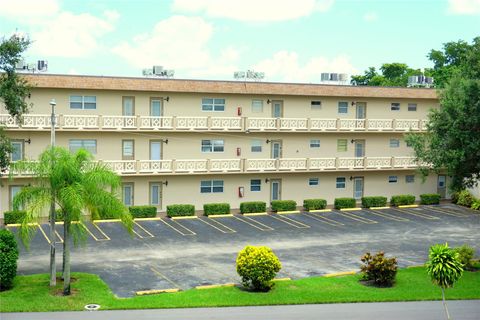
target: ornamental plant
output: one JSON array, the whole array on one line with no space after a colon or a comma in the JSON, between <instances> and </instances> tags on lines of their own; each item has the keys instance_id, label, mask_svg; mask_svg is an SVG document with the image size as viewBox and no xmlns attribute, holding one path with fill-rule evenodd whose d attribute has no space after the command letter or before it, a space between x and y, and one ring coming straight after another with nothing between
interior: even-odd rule
<instances>
[{"instance_id":1,"label":"ornamental plant","mask_svg":"<svg viewBox=\"0 0 480 320\"><path fill-rule=\"evenodd\" d=\"M372 255L368 252L360 258L363 263L361 267L362 276L362 280L371 281L377 286L389 287L394 284L397 271L397 260L395 257L389 258L385 257L385 253L381 251L376 254Z\"/></svg>"},{"instance_id":2,"label":"ornamental plant","mask_svg":"<svg viewBox=\"0 0 480 320\"><path fill-rule=\"evenodd\" d=\"M18 252L17 244L14 236L12 232L5 229L0 231L0 291L6 290L10 289L13 285L13 281L16 275L17 268Z\"/></svg>"},{"instance_id":3,"label":"ornamental plant","mask_svg":"<svg viewBox=\"0 0 480 320\"><path fill-rule=\"evenodd\" d=\"M254 291L269 291L273 285L272 281L281 268L281 263L271 249L265 246L247 246L239 252L236 261L236 266L237 272L241 278L243 286Z\"/></svg>"}]
</instances>

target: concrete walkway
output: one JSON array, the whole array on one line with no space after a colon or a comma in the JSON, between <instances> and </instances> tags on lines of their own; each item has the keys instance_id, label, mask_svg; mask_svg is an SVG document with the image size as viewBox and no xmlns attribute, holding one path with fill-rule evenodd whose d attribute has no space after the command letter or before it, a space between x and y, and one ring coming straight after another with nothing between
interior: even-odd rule
<instances>
[{"instance_id":1,"label":"concrete walkway","mask_svg":"<svg viewBox=\"0 0 480 320\"><path fill-rule=\"evenodd\" d=\"M12 320L21 319L38 320L42 319L54 320L58 319L79 320L97 319L102 320L109 319L122 320L127 319L144 320L148 319L163 320L184 320L193 319L197 320L208 319L213 320L217 319L242 320L255 319L270 320L289 320L293 319L312 320L324 319L341 320L366 320L377 319L400 320L411 319L426 320L446 319L441 301L426 301L424 302L363 303L280 306L215 308L173 309L129 310L86 312L15 313L5 313L0 315L2 320ZM480 300L469 300L467 301L449 301L448 305L452 319L459 320L480 320Z\"/></svg>"}]
</instances>

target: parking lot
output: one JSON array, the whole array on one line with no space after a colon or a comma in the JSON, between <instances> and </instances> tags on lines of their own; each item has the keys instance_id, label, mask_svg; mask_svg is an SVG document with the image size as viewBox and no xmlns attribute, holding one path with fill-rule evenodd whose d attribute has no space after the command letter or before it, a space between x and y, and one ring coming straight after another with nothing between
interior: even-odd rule
<instances>
[{"instance_id":1,"label":"parking lot","mask_svg":"<svg viewBox=\"0 0 480 320\"><path fill-rule=\"evenodd\" d=\"M236 254L246 245L265 245L272 248L282 263L282 269L277 277L294 279L358 269L361 255L367 251L383 250L389 255L396 256L401 267L425 263L430 244L448 242L451 247L467 243L478 250L480 219L480 214L465 208L449 204L438 206L421 206L417 208L393 208L378 210L343 211L333 210L329 212L241 216L237 215L211 218L205 217L174 220L167 218L138 219L134 223L133 235L129 234L119 222L107 222L85 223L87 240L72 250L72 271L88 272L99 274L117 296L132 296L137 291L155 289L188 289L197 286L240 282L235 270ZM47 273L49 262L49 224L43 224L38 227L28 252L21 246L19 265L19 274ZM58 243L63 242L63 225L57 223L56 230ZM57 250L58 267L61 267L61 244ZM16 231L16 227L9 227L12 231Z\"/></svg>"}]
</instances>

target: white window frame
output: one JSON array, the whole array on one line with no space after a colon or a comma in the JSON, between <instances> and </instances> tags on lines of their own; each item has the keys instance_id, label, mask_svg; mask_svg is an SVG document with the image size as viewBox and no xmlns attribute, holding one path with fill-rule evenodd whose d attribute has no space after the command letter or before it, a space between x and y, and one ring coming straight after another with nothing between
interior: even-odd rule
<instances>
[{"instance_id":1,"label":"white window frame","mask_svg":"<svg viewBox=\"0 0 480 320\"><path fill-rule=\"evenodd\" d=\"M336 180L336 189L345 189L346 187L346 177L337 177Z\"/></svg>"},{"instance_id":2,"label":"white window frame","mask_svg":"<svg viewBox=\"0 0 480 320\"><path fill-rule=\"evenodd\" d=\"M263 148L263 141L258 139L254 139L256 140L251 140L251 152L254 153L258 153L262 152Z\"/></svg>"},{"instance_id":3,"label":"white window frame","mask_svg":"<svg viewBox=\"0 0 480 320\"><path fill-rule=\"evenodd\" d=\"M258 99L254 99L252 100L251 109L252 113L263 113L263 100Z\"/></svg>"},{"instance_id":4,"label":"white window frame","mask_svg":"<svg viewBox=\"0 0 480 320\"><path fill-rule=\"evenodd\" d=\"M314 187L319 186L319 178L309 178L308 183L308 185Z\"/></svg>"},{"instance_id":5,"label":"white window frame","mask_svg":"<svg viewBox=\"0 0 480 320\"><path fill-rule=\"evenodd\" d=\"M201 180L200 183L200 193L223 193L224 191L224 180Z\"/></svg>"},{"instance_id":6,"label":"white window frame","mask_svg":"<svg viewBox=\"0 0 480 320\"><path fill-rule=\"evenodd\" d=\"M224 112L226 103L225 98L202 98L202 111L205 112ZM208 102L206 101L210 100L213 102ZM222 102L223 99L223 104Z\"/></svg>"},{"instance_id":7,"label":"white window frame","mask_svg":"<svg viewBox=\"0 0 480 320\"><path fill-rule=\"evenodd\" d=\"M261 190L262 180L260 179L251 179L250 182L250 191L253 192L260 192Z\"/></svg>"},{"instance_id":8,"label":"white window frame","mask_svg":"<svg viewBox=\"0 0 480 320\"><path fill-rule=\"evenodd\" d=\"M338 114L348 114L348 102L344 101L339 101L338 104Z\"/></svg>"},{"instance_id":9,"label":"white window frame","mask_svg":"<svg viewBox=\"0 0 480 320\"><path fill-rule=\"evenodd\" d=\"M310 148L314 148L316 149L320 148L321 144L320 139L311 139L309 144Z\"/></svg>"},{"instance_id":10,"label":"white window frame","mask_svg":"<svg viewBox=\"0 0 480 320\"><path fill-rule=\"evenodd\" d=\"M10 185L9 188L9 209L12 210L13 210L13 200L15 195L19 192L20 192L22 187L24 187L24 185ZM19 189L14 193L13 189ZM23 210L22 206L21 208L20 206L19 210Z\"/></svg>"},{"instance_id":11,"label":"white window frame","mask_svg":"<svg viewBox=\"0 0 480 320\"><path fill-rule=\"evenodd\" d=\"M125 160L133 160L135 157L135 141L132 139L126 139L122 140L122 159ZM130 142L131 144L131 154L126 153L127 150L126 147Z\"/></svg>"},{"instance_id":12,"label":"white window frame","mask_svg":"<svg viewBox=\"0 0 480 320\"><path fill-rule=\"evenodd\" d=\"M12 149L12 153L10 155L10 159L12 162L19 161L24 159L24 150L25 144L24 140L11 140ZM16 150L19 150L20 154L20 156L17 160L16 158L14 159L15 150L15 146L13 145L17 145L20 147Z\"/></svg>"},{"instance_id":13,"label":"white window frame","mask_svg":"<svg viewBox=\"0 0 480 320\"><path fill-rule=\"evenodd\" d=\"M97 108L97 101L96 96L78 95L70 95L69 101L69 105L70 109L83 110L96 110ZM80 104L80 107L76 107L72 108L72 103L76 104ZM73 97L78 98L80 99L72 99ZM95 100L93 101L85 101L87 100ZM94 106L92 107L87 107L89 106ZM92 98L94 99L89 99Z\"/></svg>"},{"instance_id":14,"label":"white window frame","mask_svg":"<svg viewBox=\"0 0 480 320\"><path fill-rule=\"evenodd\" d=\"M347 152L348 150L348 139L337 139L337 152ZM345 150L341 150L340 147L343 147L343 141L345 141ZM342 141L342 144L340 144L340 141Z\"/></svg>"},{"instance_id":15,"label":"white window frame","mask_svg":"<svg viewBox=\"0 0 480 320\"><path fill-rule=\"evenodd\" d=\"M392 175L388 177L388 182L391 183L397 183L398 181L398 176L394 175Z\"/></svg>"},{"instance_id":16,"label":"white window frame","mask_svg":"<svg viewBox=\"0 0 480 320\"><path fill-rule=\"evenodd\" d=\"M97 155L97 140L95 139L70 139L69 142L69 149L71 153L74 153L81 149L84 149L95 155L96 153ZM85 142L87 142L87 141L91 142L92 140L94 143L94 151L93 149L89 149L89 147L85 147ZM80 141L81 146L79 147L72 148L72 142L74 142L75 141Z\"/></svg>"},{"instance_id":17,"label":"white window frame","mask_svg":"<svg viewBox=\"0 0 480 320\"><path fill-rule=\"evenodd\" d=\"M210 139L203 139L205 140L201 140L201 152L204 153L223 153L225 149L224 140L222 139L214 139L208 140ZM207 142L209 143L207 145L206 141ZM208 150L205 148L209 148Z\"/></svg>"},{"instance_id":18,"label":"white window frame","mask_svg":"<svg viewBox=\"0 0 480 320\"><path fill-rule=\"evenodd\" d=\"M391 140L390 138L389 144L390 148L399 148L400 146L400 139L398 139L392 138Z\"/></svg>"},{"instance_id":19,"label":"white window frame","mask_svg":"<svg viewBox=\"0 0 480 320\"><path fill-rule=\"evenodd\" d=\"M391 111L400 111L401 104L397 102L392 102L391 105Z\"/></svg>"}]
</instances>

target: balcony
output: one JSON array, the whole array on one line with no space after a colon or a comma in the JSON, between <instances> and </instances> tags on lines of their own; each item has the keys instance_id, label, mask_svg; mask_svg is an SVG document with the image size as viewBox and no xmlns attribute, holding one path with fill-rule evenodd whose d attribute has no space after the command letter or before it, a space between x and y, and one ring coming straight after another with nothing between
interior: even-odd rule
<instances>
[{"instance_id":1,"label":"balcony","mask_svg":"<svg viewBox=\"0 0 480 320\"><path fill-rule=\"evenodd\" d=\"M239 117L182 117L178 116L164 117L140 116L116 116L94 115L64 115L58 114L56 118L56 126L57 130L73 131L77 130L108 131L202 131L271 132L390 132L425 131L427 127L427 120L409 119L330 119L308 118L261 118ZM0 114L0 124L4 124L10 130L50 130L51 122L50 115L42 114L26 114L23 118L23 123L20 127L18 122L8 114Z\"/></svg>"}]
</instances>

